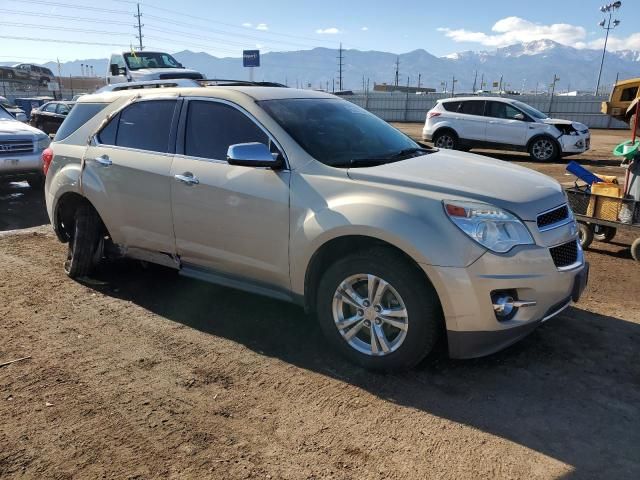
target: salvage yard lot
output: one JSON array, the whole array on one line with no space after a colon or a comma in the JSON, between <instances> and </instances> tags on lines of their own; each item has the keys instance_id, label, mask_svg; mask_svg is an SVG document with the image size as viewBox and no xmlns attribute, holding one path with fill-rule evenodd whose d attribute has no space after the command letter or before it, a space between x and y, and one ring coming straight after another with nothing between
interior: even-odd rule
<instances>
[{"instance_id":1,"label":"salvage yard lot","mask_svg":"<svg viewBox=\"0 0 640 480\"><path fill-rule=\"evenodd\" d=\"M0 363L31 355L30 359L0 368L0 478L270 478L274 479L575 478L640 478L640 363L637 356L640 343L640 265L630 259L627 237L611 244L595 243L587 255L592 267L590 285L581 302L547 323L517 345L490 357L468 361L450 361L440 352L415 370L397 375L371 374L347 363L329 349L314 321L295 306L179 277L172 271L135 262L113 262L83 284L68 279L61 268L66 249L47 227L41 194L14 184L0 188L0 250ZM575 159L593 170L622 174L609 152L628 132L593 131L592 151ZM563 164L533 165L521 153L489 153L534 168L568 183ZM411 135L419 135L420 125L399 125Z\"/></svg>"}]
</instances>

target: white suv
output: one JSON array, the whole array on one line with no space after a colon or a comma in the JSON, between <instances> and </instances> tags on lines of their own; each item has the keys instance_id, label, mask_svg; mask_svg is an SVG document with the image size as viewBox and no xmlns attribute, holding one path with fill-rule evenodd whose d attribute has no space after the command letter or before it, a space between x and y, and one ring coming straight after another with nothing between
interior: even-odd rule
<instances>
[{"instance_id":1,"label":"white suv","mask_svg":"<svg viewBox=\"0 0 640 480\"><path fill-rule=\"evenodd\" d=\"M475 147L522 151L528 152L535 161L552 161L567 155L582 153L590 148L590 133L588 127L583 124L566 120L550 118L545 114L522 102L512 99L497 97L459 97L440 100L428 113L423 131L423 139L430 141L438 148L468 150Z\"/></svg>"}]
</instances>

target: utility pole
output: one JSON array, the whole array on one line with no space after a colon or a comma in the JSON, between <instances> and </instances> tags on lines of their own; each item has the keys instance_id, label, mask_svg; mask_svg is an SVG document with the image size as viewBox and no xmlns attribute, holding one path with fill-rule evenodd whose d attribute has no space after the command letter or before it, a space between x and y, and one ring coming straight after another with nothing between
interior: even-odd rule
<instances>
[{"instance_id":1,"label":"utility pole","mask_svg":"<svg viewBox=\"0 0 640 480\"><path fill-rule=\"evenodd\" d=\"M455 95L455 83L458 81L455 78L455 76L452 76L452 89L451 96L454 97Z\"/></svg>"},{"instance_id":2,"label":"utility pole","mask_svg":"<svg viewBox=\"0 0 640 480\"><path fill-rule=\"evenodd\" d=\"M556 84L560 79L556 74L554 74L553 83L552 81L551 87L551 91L549 107L548 115L551 116L553 98Z\"/></svg>"},{"instance_id":3,"label":"utility pole","mask_svg":"<svg viewBox=\"0 0 640 480\"><path fill-rule=\"evenodd\" d=\"M484 90L484 84L485 86L484 78L484 74L481 75L480 90Z\"/></svg>"},{"instance_id":4,"label":"utility pole","mask_svg":"<svg viewBox=\"0 0 640 480\"><path fill-rule=\"evenodd\" d=\"M81 63L81 76L84 77L85 75L84 66L85 65Z\"/></svg>"},{"instance_id":5,"label":"utility pole","mask_svg":"<svg viewBox=\"0 0 640 480\"><path fill-rule=\"evenodd\" d=\"M595 93L595 95L599 95L599 90L601 77L606 50L608 40L609 32L620 24L620 20L614 19L612 23L612 18L613 12L621 7L621 1L617 1L600 7L600 11L606 15L608 12L608 20L603 19L598 25L603 28L606 32L605 40L602 55L601 61Z\"/></svg>"},{"instance_id":6,"label":"utility pole","mask_svg":"<svg viewBox=\"0 0 640 480\"><path fill-rule=\"evenodd\" d=\"M137 3L137 14L133 16L137 19L137 26L138 34L136 37L139 41L139 50L142 51L144 47L143 48L143 43L142 38L143 40L142 27L144 26L141 22L142 15L140 11L140 5L141 4Z\"/></svg>"},{"instance_id":7,"label":"utility pole","mask_svg":"<svg viewBox=\"0 0 640 480\"><path fill-rule=\"evenodd\" d=\"M474 76L473 88L472 89L473 93L477 92L476 91L477 83L477 71L476 69Z\"/></svg>"},{"instance_id":8,"label":"utility pole","mask_svg":"<svg viewBox=\"0 0 640 480\"><path fill-rule=\"evenodd\" d=\"M57 57L58 80L58 87L60 98L59 98L61 101L62 97L62 83L61 70L61 66L58 58Z\"/></svg>"},{"instance_id":9,"label":"utility pole","mask_svg":"<svg viewBox=\"0 0 640 480\"><path fill-rule=\"evenodd\" d=\"M400 60L398 55L396 62L395 77L395 87L398 87L399 85L399 68Z\"/></svg>"},{"instance_id":10,"label":"utility pole","mask_svg":"<svg viewBox=\"0 0 640 480\"><path fill-rule=\"evenodd\" d=\"M335 78L332 78L332 93L335 93Z\"/></svg>"},{"instance_id":11,"label":"utility pole","mask_svg":"<svg viewBox=\"0 0 640 480\"><path fill-rule=\"evenodd\" d=\"M338 61L339 59L339 91L343 91L343 63L344 59L342 43L340 43L339 54Z\"/></svg>"},{"instance_id":12,"label":"utility pole","mask_svg":"<svg viewBox=\"0 0 640 480\"><path fill-rule=\"evenodd\" d=\"M420 89L421 85L421 73L419 73L418 78L418 85L417 83L418 90Z\"/></svg>"},{"instance_id":13,"label":"utility pole","mask_svg":"<svg viewBox=\"0 0 640 480\"><path fill-rule=\"evenodd\" d=\"M499 94L502 94L503 86L503 75L501 75L499 83Z\"/></svg>"}]
</instances>

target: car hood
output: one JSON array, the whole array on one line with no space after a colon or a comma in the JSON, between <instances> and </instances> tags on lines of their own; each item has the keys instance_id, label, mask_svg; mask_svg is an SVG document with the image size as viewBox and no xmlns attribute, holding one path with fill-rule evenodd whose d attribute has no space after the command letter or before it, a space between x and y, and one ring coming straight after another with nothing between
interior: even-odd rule
<instances>
[{"instance_id":1,"label":"car hood","mask_svg":"<svg viewBox=\"0 0 640 480\"><path fill-rule=\"evenodd\" d=\"M546 118L541 120L542 123L554 125L572 125L575 129L579 131L588 130L587 126L581 123L563 119L550 118Z\"/></svg>"},{"instance_id":2,"label":"car hood","mask_svg":"<svg viewBox=\"0 0 640 480\"><path fill-rule=\"evenodd\" d=\"M0 119L0 136L11 135L44 135L44 133L37 129L31 126L14 119Z\"/></svg>"},{"instance_id":3,"label":"car hood","mask_svg":"<svg viewBox=\"0 0 640 480\"><path fill-rule=\"evenodd\" d=\"M559 183L547 176L532 170L505 162L478 155L456 151L440 150L434 153L374 167L360 168L349 168L348 173L349 177L357 181L365 181L411 188L423 189L435 193L443 199L466 199L489 203L508 210L514 213L524 220L534 221L540 212L551 209L566 202L563 190Z\"/></svg>"}]
</instances>

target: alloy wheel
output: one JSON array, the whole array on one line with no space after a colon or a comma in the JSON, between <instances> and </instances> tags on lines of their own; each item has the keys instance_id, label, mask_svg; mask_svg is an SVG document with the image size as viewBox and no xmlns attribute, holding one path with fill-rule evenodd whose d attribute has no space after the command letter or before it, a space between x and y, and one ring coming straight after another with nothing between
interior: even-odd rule
<instances>
[{"instance_id":1,"label":"alloy wheel","mask_svg":"<svg viewBox=\"0 0 640 480\"><path fill-rule=\"evenodd\" d=\"M454 145L454 140L452 136L445 134L439 136L438 137L435 142L435 146L439 148L448 149L453 149Z\"/></svg>"},{"instance_id":2,"label":"alloy wheel","mask_svg":"<svg viewBox=\"0 0 640 480\"><path fill-rule=\"evenodd\" d=\"M407 336L408 326L408 313L404 302L398 292L387 282L382 278L369 274L355 274L342 281L335 292L332 306L333 318L335 325L343 339L354 349L364 354L374 356L385 356L397 350L402 344Z\"/></svg>"},{"instance_id":3,"label":"alloy wheel","mask_svg":"<svg viewBox=\"0 0 640 480\"><path fill-rule=\"evenodd\" d=\"M535 141L532 147L532 152L534 157L538 160L544 161L549 159L553 156L555 148L551 140L544 138Z\"/></svg>"}]
</instances>

